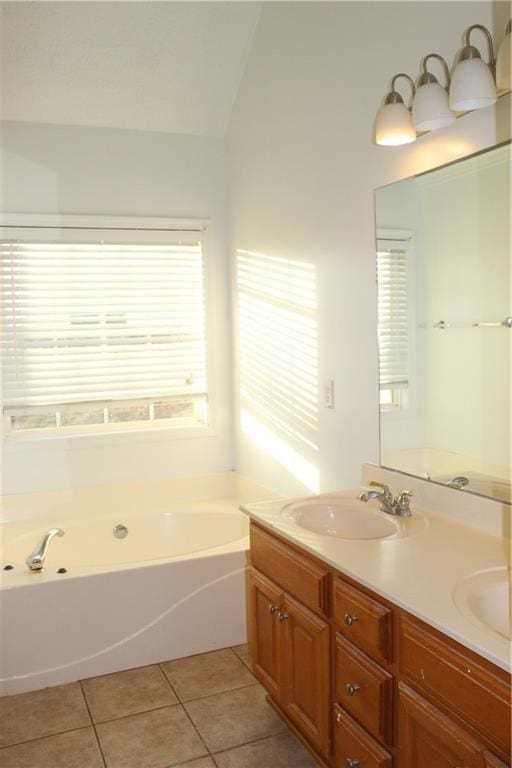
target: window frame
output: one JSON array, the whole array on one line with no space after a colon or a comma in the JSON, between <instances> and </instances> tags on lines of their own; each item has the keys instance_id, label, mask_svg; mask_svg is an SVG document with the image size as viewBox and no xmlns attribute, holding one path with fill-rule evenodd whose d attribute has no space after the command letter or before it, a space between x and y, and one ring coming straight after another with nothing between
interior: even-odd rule
<instances>
[{"instance_id":1,"label":"window frame","mask_svg":"<svg viewBox=\"0 0 512 768\"><path fill-rule=\"evenodd\" d=\"M208 254L208 227L211 222L210 218L187 218L69 215L0 213L0 239L3 229L16 228L20 230L38 228L108 230L142 231L146 230L161 231L197 232L201 239L203 262L204 309L205 325L205 363L207 372L208 424L171 425L167 420L136 421L58 428L48 428L16 431L9 429L9 415L4 413L0 387L0 399L2 440L13 444L47 442L85 441L89 445L124 442L131 437L139 441L192 439L217 435L214 383L211 342L214 317L211 284L211 266Z\"/></svg>"}]
</instances>

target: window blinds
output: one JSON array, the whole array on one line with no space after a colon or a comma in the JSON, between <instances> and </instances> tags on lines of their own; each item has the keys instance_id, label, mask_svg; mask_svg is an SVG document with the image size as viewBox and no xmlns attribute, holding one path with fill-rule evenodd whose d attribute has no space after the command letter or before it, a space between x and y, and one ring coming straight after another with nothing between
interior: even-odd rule
<instances>
[{"instance_id":1,"label":"window blinds","mask_svg":"<svg viewBox=\"0 0 512 768\"><path fill-rule=\"evenodd\" d=\"M203 256L199 232L183 232L41 229L20 230L8 230L1 243L2 307L2 370L3 402L6 407L32 406L169 396L204 397L207 391L206 372Z\"/></svg>"},{"instance_id":2,"label":"window blinds","mask_svg":"<svg viewBox=\"0 0 512 768\"><path fill-rule=\"evenodd\" d=\"M409 382L409 323L407 242L378 241L377 260L378 300L378 328L380 375L380 389L402 389L407 387Z\"/></svg>"}]
</instances>

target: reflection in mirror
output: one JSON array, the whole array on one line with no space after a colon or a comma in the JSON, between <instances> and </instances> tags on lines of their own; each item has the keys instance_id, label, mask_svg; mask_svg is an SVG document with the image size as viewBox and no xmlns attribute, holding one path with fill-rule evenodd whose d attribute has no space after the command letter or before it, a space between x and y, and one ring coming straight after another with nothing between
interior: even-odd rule
<instances>
[{"instance_id":1,"label":"reflection in mirror","mask_svg":"<svg viewBox=\"0 0 512 768\"><path fill-rule=\"evenodd\" d=\"M419 176L398 182L376 191L376 218L380 384L381 465L511 503L512 498L511 453L511 385L512 343L510 193L511 148L509 143Z\"/></svg>"}]
</instances>

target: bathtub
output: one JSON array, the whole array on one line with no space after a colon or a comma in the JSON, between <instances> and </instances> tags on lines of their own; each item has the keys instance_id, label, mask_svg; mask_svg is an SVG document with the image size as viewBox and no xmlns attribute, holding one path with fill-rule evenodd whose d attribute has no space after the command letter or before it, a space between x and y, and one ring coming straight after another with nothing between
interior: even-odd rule
<instances>
[{"instance_id":1,"label":"bathtub","mask_svg":"<svg viewBox=\"0 0 512 768\"><path fill-rule=\"evenodd\" d=\"M19 693L246 642L245 573L248 544L248 520L237 510L240 503L272 497L271 493L231 472L211 476L129 486L113 486L2 497L0 596L0 695ZM51 541L43 572L29 572L24 560L50 527L61 527L66 535ZM125 538L119 539L112 532L120 523L129 530Z\"/></svg>"}]
</instances>

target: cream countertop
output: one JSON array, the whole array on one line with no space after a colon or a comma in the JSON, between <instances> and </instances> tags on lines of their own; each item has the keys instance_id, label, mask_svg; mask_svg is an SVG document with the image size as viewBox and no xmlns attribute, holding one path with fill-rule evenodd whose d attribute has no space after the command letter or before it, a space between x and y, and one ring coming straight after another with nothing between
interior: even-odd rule
<instances>
[{"instance_id":1,"label":"cream countertop","mask_svg":"<svg viewBox=\"0 0 512 768\"><path fill-rule=\"evenodd\" d=\"M427 524L407 537L364 540L352 540L329 537L307 531L281 514L282 507L293 500L283 499L243 505L239 508L255 521L272 530L358 582L506 670L511 670L511 643L504 638L471 622L463 616L453 602L452 592L459 581L478 571L510 564L510 539L492 535L469 525L451 520L411 504L412 512L423 516ZM341 493L353 493L355 501L360 490ZM374 509L378 509L378 502L370 502Z\"/></svg>"}]
</instances>

